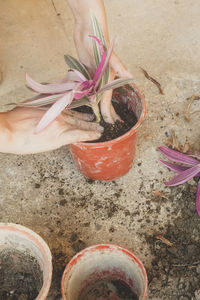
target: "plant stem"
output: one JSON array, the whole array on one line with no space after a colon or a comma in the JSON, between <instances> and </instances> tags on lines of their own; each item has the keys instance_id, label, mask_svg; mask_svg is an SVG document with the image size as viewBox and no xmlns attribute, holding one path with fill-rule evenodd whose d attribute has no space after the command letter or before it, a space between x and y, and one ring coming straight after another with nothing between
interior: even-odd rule
<instances>
[{"instance_id":1,"label":"plant stem","mask_svg":"<svg viewBox=\"0 0 200 300\"><path fill-rule=\"evenodd\" d=\"M98 103L94 102L90 102L91 104L91 106L96 117L96 121L99 122L101 121L101 117Z\"/></svg>"}]
</instances>

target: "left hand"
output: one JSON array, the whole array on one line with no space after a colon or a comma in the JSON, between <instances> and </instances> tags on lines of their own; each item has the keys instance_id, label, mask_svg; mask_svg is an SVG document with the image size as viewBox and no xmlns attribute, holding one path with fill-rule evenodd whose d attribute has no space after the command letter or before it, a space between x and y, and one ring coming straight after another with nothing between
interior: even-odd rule
<instances>
[{"instance_id":1,"label":"left hand","mask_svg":"<svg viewBox=\"0 0 200 300\"><path fill-rule=\"evenodd\" d=\"M101 136L103 129L98 123L91 122L92 120L91 115L78 113L73 111L66 111L62 113L40 133L35 134L35 129L37 124L43 115L45 111L35 108L27 108L19 107L5 113L0 113L0 152L18 154L29 154L43 152L53 150L65 145L72 143L84 141L95 140Z\"/></svg>"}]
</instances>

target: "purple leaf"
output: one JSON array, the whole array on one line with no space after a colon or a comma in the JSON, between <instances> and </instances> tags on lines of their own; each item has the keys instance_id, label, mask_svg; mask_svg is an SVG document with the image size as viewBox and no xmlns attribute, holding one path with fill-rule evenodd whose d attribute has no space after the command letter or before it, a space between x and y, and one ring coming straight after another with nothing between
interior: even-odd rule
<instances>
[{"instance_id":1,"label":"purple leaf","mask_svg":"<svg viewBox=\"0 0 200 300\"><path fill-rule=\"evenodd\" d=\"M77 83L71 81L66 83L48 84L44 85L39 83L35 81L31 78L30 78L28 74L26 74L26 79L28 87L37 92L43 94L50 94L59 93L63 93L67 91L71 90L75 87Z\"/></svg>"},{"instance_id":2,"label":"purple leaf","mask_svg":"<svg viewBox=\"0 0 200 300\"><path fill-rule=\"evenodd\" d=\"M196 198L196 209L199 216L200 216L200 182L199 182L197 187Z\"/></svg>"},{"instance_id":3,"label":"purple leaf","mask_svg":"<svg viewBox=\"0 0 200 300\"><path fill-rule=\"evenodd\" d=\"M196 151L190 151L188 154L189 156L197 159L200 160L200 152Z\"/></svg>"},{"instance_id":4,"label":"purple leaf","mask_svg":"<svg viewBox=\"0 0 200 300\"><path fill-rule=\"evenodd\" d=\"M181 173L181 172L186 170L190 168L190 167L183 166L167 162L168 161L159 160L160 162L166 166L171 170L177 173Z\"/></svg>"},{"instance_id":5,"label":"purple leaf","mask_svg":"<svg viewBox=\"0 0 200 300\"><path fill-rule=\"evenodd\" d=\"M93 84L95 84L99 77L101 73L106 57L106 56L103 44L102 43L97 37L90 35L88 36L91 37L93 39L98 43L101 54L101 60L96 70L93 80Z\"/></svg>"},{"instance_id":6,"label":"purple leaf","mask_svg":"<svg viewBox=\"0 0 200 300\"><path fill-rule=\"evenodd\" d=\"M176 176L172 179L166 182L165 181L165 185L170 186L174 186L184 183L192 178L197 175L200 171L200 164L196 165L184 171L183 171Z\"/></svg>"},{"instance_id":7,"label":"purple leaf","mask_svg":"<svg viewBox=\"0 0 200 300\"><path fill-rule=\"evenodd\" d=\"M199 160L198 162L196 159L189 157L189 156L176 151L163 146L162 146L158 148L162 154L164 154L168 159L173 161L183 163L183 164L194 165L192 166L199 164Z\"/></svg>"},{"instance_id":8,"label":"purple leaf","mask_svg":"<svg viewBox=\"0 0 200 300\"><path fill-rule=\"evenodd\" d=\"M50 108L44 115L38 124L36 128L36 133L38 133L48 126L66 107L66 106L70 105L73 100L73 94L72 92L68 92L51 106Z\"/></svg>"},{"instance_id":9,"label":"purple leaf","mask_svg":"<svg viewBox=\"0 0 200 300\"><path fill-rule=\"evenodd\" d=\"M97 80L95 84L95 89L97 89L97 87L98 87L103 76L109 64L109 63L112 53L114 45L114 41L112 41L110 48L108 50L106 58L103 66L102 69L101 73Z\"/></svg>"},{"instance_id":10,"label":"purple leaf","mask_svg":"<svg viewBox=\"0 0 200 300\"><path fill-rule=\"evenodd\" d=\"M91 91L92 87L89 87L91 88L81 91L76 91L74 94L74 98L78 100L85 96L86 95L88 95Z\"/></svg>"},{"instance_id":11,"label":"purple leaf","mask_svg":"<svg viewBox=\"0 0 200 300\"><path fill-rule=\"evenodd\" d=\"M91 80L87 80L87 81L82 82L81 87L83 87L83 89L87 89L91 87L92 85L92 81Z\"/></svg>"}]
</instances>

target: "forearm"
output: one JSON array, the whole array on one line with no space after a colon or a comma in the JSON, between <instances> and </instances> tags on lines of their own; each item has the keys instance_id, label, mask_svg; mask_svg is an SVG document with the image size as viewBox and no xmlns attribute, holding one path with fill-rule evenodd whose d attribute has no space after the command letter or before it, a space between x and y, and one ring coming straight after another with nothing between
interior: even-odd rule
<instances>
[{"instance_id":1,"label":"forearm","mask_svg":"<svg viewBox=\"0 0 200 300\"><path fill-rule=\"evenodd\" d=\"M0 113L0 152L7 153L11 152L10 151L9 147L10 135L10 131L7 124L6 119L6 113Z\"/></svg>"},{"instance_id":2,"label":"forearm","mask_svg":"<svg viewBox=\"0 0 200 300\"><path fill-rule=\"evenodd\" d=\"M81 25L80 26L81 29L89 34L91 33L91 27L90 14L92 10L100 23L103 30L107 45L109 45L109 38L107 25L105 9L103 0L67 0L72 10L75 20L77 26Z\"/></svg>"}]
</instances>

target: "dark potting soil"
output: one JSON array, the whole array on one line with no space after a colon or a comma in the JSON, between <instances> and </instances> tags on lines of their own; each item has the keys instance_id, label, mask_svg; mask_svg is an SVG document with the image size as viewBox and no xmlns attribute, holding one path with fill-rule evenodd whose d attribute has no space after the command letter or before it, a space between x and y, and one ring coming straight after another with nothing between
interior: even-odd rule
<instances>
[{"instance_id":1,"label":"dark potting soil","mask_svg":"<svg viewBox=\"0 0 200 300\"><path fill-rule=\"evenodd\" d=\"M122 281L109 279L107 280L101 280L90 285L83 292L78 298L78 300L139 300L139 297L133 292L131 290L128 286L121 282Z\"/></svg>"},{"instance_id":2,"label":"dark potting soil","mask_svg":"<svg viewBox=\"0 0 200 300\"><path fill-rule=\"evenodd\" d=\"M149 289L148 298L151 300L157 299L168 300L196 300L200 299L200 219L195 208L195 199L196 187L191 182L181 186L173 187L170 193L170 201L173 201L174 205L177 205L177 216L174 222L168 225L167 228L155 233L155 236L151 235L146 235L146 240L150 247L153 256L152 267L147 271L149 282ZM154 237L158 234L163 236L173 244L171 245L165 244L162 240L158 240Z\"/></svg>"},{"instance_id":3,"label":"dark potting soil","mask_svg":"<svg viewBox=\"0 0 200 300\"><path fill-rule=\"evenodd\" d=\"M115 139L121 136L130 130L137 122L137 118L134 113L130 110L128 108L126 104L122 104L115 101L112 101L113 106L116 112L120 117L123 121L124 122L116 121L115 124L110 124L106 123L102 118L100 124L103 128L104 126L104 131L99 139L92 142L103 142ZM92 113L92 109L86 106L84 106L77 109L75 110L85 113Z\"/></svg>"},{"instance_id":4,"label":"dark potting soil","mask_svg":"<svg viewBox=\"0 0 200 300\"><path fill-rule=\"evenodd\" d=\"M20 251L15 249L9 248L4 248L0 253L0 300L35 300L38 295L43 283L43 275L39 265L35 258L31 256L28 252Z\"/></svg>"}]
</instances>

